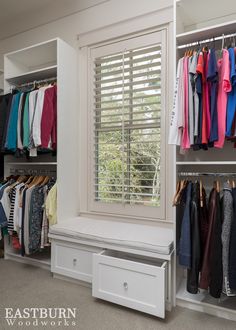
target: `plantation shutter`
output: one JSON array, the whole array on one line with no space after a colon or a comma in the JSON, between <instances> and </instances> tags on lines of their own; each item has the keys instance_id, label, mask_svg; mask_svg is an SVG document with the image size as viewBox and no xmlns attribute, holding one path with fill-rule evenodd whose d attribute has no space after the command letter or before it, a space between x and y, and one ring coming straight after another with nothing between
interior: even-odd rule
<instances>
[{"instance_id":1,"label":"plantation shutter","mask_svg":"<svg viewBox=\"0 0 236 330\"><path fill-rule=\"evenodd\" d=\"M161 191L161 138L162 120L161 116L162 104L162 42L131 48L127 47L109 55L94 57L92 65L93 69L93 146L94 161L93 174L93 198L95 202L110 204L118 204L124 207L137 205L147 207L160 207Z\"/></svg>"}]
</instances>

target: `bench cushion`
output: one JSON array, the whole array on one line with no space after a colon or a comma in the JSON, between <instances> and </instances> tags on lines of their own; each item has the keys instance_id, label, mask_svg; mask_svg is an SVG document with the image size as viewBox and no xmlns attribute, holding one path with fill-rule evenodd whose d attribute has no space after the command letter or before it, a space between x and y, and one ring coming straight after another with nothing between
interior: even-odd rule
<instances>
[{"instance_id":1,"label":"bench cushion","mask_svg":"<svg viewBox=\"0 0 236 330\"><path fill-rule=\"evenodd\" d=\"M107 243L120 245L145 251L168 255L173 249L173 230L161 227L144 225L140 224L126 223L114 221L98 220L81 217L77 217L57 224L50 227L50 233L54 235L66 236L73 238L81 238Z\"/></svg>"}]
</instances>

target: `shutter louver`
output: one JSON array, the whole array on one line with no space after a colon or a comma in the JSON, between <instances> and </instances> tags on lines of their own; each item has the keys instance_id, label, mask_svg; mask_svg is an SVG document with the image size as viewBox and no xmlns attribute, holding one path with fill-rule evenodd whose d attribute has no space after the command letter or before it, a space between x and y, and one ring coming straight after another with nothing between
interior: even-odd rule
<instances>
[{"instance_id":1,"label":"shutter louver","mask_svg":"<svg viewBox=\"0 0 236 330\"><path fill-rule=\"evenodd\" d=\"M95 138L94 145L95 168L94 197L96 201L111 203L134 204L154 206L160 206L160 186L161 106L161 44L133 50L126 50L122 53L96 58L94 64L94 84L93 88L94 96L94 134Z\"/></svg>"}]
</instances>

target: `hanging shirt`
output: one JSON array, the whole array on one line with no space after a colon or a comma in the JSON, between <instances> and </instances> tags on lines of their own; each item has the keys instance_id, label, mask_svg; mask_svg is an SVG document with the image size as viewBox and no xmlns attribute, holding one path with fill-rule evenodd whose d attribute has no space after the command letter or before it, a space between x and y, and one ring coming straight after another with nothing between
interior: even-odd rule
<instances>
[{"instance_id":1,"label":"hanging shirt","mask_svg":"<svg viewBox=\"0 0 236 330\"><path fill-rule=\"evenodd\" d=\"M175 87L173 105L173 109L171 115L170 127L169 132L169 137L168 142L169 144L180 145L182 133L182 130L183 124L179 124L183 121L179 118L182 114L183 110L183 84L181 80L183 79L183 58L180 58L178 62Z\"/></svg>"},{"instance_id":2,"label":"hanging shirt","mask_svg":"<svg viewBox=\"0 0 236 330\"><path fill-rule=\"evenodd\" d=\"M194 143L194 116L195 118L194 109L194 98L193 87L191 83L191 76L190 69L193 58L194 57L189 57L188 60L188 71L189 69L188 76L188 98L189 104L188 102L189 124L189 141L190 145L193 145Z\"/></svg>"},{"instance_id":3,"label":"hanging shirt","mask_svg":"<svg viewBox=\"0 0 236 330\"><path fill-rule=\"evenodd\" d=\"M208 51L207 53L206 50L203 54L204 60L204 72L203 85L204 93L203 91L204 99L204 106L203 110L205 113L205 118L206 122L205 127L206 131L204 133L205 135L203 139L203 143L207 144L209 140L210 134L211 121L210 112L210 101L209 103L210 86L209 82L207 79L208 67L210 55Z\"/></svg>"},{"instance_id":4,"label":"hanging shirt","mask_svg":"<svg viewBox=\"0 0 236 330\"><path fill-rule=\"evenodd\" d=\"M218 139L214 144L214 146L218 148L222 148L224 146L226 127L226 117L227 97L227 93L231 91L230 75L230 71L229 54L227 50L223 48L222 53L223 51L222 59L218 60L219 85L218 88L217 106L218 120Z\"/></svg>"},{"instance_id":5,"label":"hanging shirt","mask_svg":"<svg viewBox=\"0 0 236 330\"><path fill-rule=\"evenodd\" d=\"M234 48L229 48L228 51L229 55L230 67L230 80L232 88L228 96L227 108L227 112L226 119L227 117L226 130L226 136L228 137L232 136L235 132L232 132L233 121L235 116L236 108L236 70L235 55Z\"/></svg>"},{"instance_id":6,"label":"hanging shirt","mask_svg":"<svg viewBox=\"0 0 236 330\"><path fill-rule=\"evenodd\" d=\"M189 62L188 57L184 57L184 123L182 140L181 147L184 149L188 149L190 148L189 133L189 105L188 92L189 74L188 66Z\"/></svg>"},{"instance_id":7,"label":"hanging shirt","mask_svg":"<svg viewBox=\"0 0 236 330\"><path fill-rule=\"evenodd\" d=\"M56 146L56 129L57 123L56 114L57 110L56 105L57 101L56 86L54 86L45 90L44 101L42 114L41 123L41 144L42 148L48 148L51 139L52 143Z\"/></svg>"},{"instance_id":8,"label":"hanging shirt","mask_svg":"<svg viewBox=\"0 0 236 330\"><path fill-rule=\"evenodd\" d=\"M197 137L198 135L198 129L199 111L199 99L196 86L196 81L197 75L196 71L198 58L197 52L196 51L192 57L192 59L189 70L190 78L191 85L193 90L193 100L194 118L194 137Z\"/></svg>"},{"instance_id":9,"label":"hanging shirt","mask_svg":"<svg viewBox=\"0 0 236 330\"><path fill-rule=\"evenodd\" d=\"M46 201L46 206L45 204L46 209L46 213L49 223L50 226L57 223L57 184L56 182L49 192Z\"/></svg>"},{"instance_id":10,"label":"hanging shirt","mask_svg":"<svg viewBox=\"0 0 236 330\"><path fill-rule=\"evenodd\" d=\"M8 150L12 151L16 151L17 145L17 126L18 114L19 104L22 93L18 93L13 96L13 97L9 119L8 128L6 137L5 148Z\"/></svg>"},{"instance_id":11,"label":"hanging shirt","mask_svg":"<svg viewBox=\"0 0 236 330\"><path fill-rule=\"evenodd\" d=\"M37 156L37 150L34 146L33 137L33 124L35 113L36 104L37 100L38 90L36 90L31 92L30 91L29 100L29 122L30 132L30 136L29 140L30 140L29 144L30 156Z\"/></svg>"},{"instance_id":12,"label":"hanging shirt","mask_svg":"<svg viewBox=\"0 0 236 330\"><path fill-rule=\"evenodd\" d=\"M29 99L30 93L27 93L24 107L23 112L23 146L24 148L28 148L30 140L29 141L30 136L30 132L29 117Z\"/></svg>"},{"instance_id":13,"label":"hanging shirt","mask_svg":"<svg viewBox=\"0 0 236 330\"><path fill-rule=\"evenodd\" d=\"M22 93L20 99L18 111L17 128L17 148L21 150L23 149L23 145L21 137L21 119L24 107L25 100L26 94L24 93Z\"/></svg>"},{"instance_id":14,"label":"hanging shirt","mask_svg":"<svg viewBox=\"0 0 236 330\"><path fill-rule=\"evenodd\" d=\"M210 115L211 119L210 128L210 133L209 142L214 142L218 140L218 125L217 104L217 95L218 77L218 73L217 62L216 58L215 51L214 49L211 49L209 53L208 69L207 74L207 81L209 82L210 86Z\"/></svg>"},{"instance_id":15,"label":"hanging shirt","mask_svg":"<svg viewBox=\"0 0 236 330\"><path fill-rule=\"evenodd\" d=\"M34 146L37 147L41 145L41 121L43 109L45 92L47 88L51 87L49 86L45 86L47 87L41 87L38 92L37 97L37 101L35 107L35 112L32 125L32 134Z\"/></svg>"}]
</instances>

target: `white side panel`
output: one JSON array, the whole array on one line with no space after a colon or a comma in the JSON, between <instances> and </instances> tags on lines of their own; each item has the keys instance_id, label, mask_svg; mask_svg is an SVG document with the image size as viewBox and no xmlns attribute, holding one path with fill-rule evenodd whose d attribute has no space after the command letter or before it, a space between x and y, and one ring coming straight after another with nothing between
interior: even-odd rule
<instances>
[{"instance_id":1,"label":"white side panel","mask_svg":"<svg viewBox=\"0 0 236 330\"><path fill-rule=\"evenodd\" d=\"M58 165L58 222L72 216L78 215L78 188L79 184L78 179L78 130L77 83L77 71L76 50L61 40L59 40L58 43L58 121L57 125L58 129L58 156L57 154Z\"/></svg>"}]
</instances>

